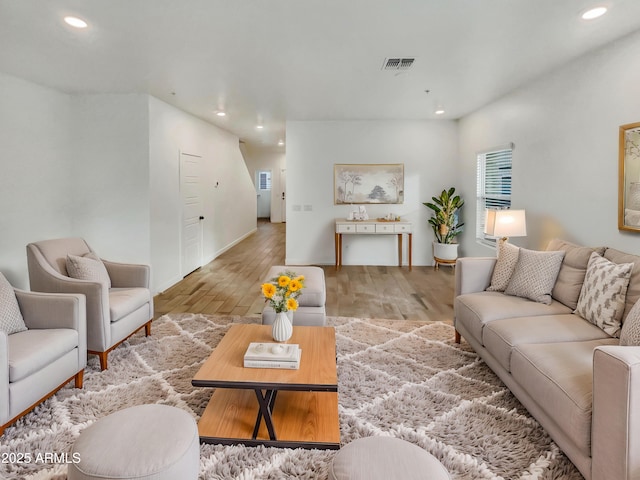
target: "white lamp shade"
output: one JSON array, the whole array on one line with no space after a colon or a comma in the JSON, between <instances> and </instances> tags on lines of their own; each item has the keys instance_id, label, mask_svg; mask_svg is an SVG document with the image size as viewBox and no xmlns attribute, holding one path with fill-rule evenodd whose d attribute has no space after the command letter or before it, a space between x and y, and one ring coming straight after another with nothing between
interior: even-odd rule
<instances>
[{"instance_id":1,"label":"white lamp shade","mask_svg":"<svg viewBox=\"0 0 640 480\"><path fill-rule=\"evenodd\" d=\"M486 213L484 232L487 235L495 237L519 237L527 235L526 228L525 210L513 210L509 209L501 210L496 210L488 209Z\"/></svg>"}]
</instances>

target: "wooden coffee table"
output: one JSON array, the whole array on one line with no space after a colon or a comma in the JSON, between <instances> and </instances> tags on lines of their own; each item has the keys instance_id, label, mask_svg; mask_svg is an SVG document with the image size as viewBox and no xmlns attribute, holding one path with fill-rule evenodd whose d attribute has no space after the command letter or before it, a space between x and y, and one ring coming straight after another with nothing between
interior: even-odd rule
<instances>
[{"instance_id":1,"label":"wooden coffee table","mask_svg":"<svg viewBox=\"0 0 640 480\"><path fill-rule=\"evenodd\" d=\"M338 449L340 444L338 405L335 331L333 327L294 326L292 338L286 343L299 344L302 351L300 370L244 368L243 363L244 353L251 342L272 342L271 327L266 325L243 324L232 326L192 380L192 385L199 387L215 387L212 397L198 424L200 439L206 443L260 445L294 448Z\"/></svg>"}]
</instances>

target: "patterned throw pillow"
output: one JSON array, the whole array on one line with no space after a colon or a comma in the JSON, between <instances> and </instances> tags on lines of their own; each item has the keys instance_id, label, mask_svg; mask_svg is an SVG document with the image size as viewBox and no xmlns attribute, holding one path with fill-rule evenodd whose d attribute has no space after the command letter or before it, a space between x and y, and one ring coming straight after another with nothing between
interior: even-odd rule
<instances>
[{"instance_id":1,"label":"patterned throw pillow","mask_svg":"<svg viewBox=\"0 0 640 480\"><path fill-rule=\"evenodd\" d=\"M111 281L105 266L101 260L93 253L89 253L82 257L74 255L67 255L66 264L67 271L70 277L78 279L99 282L105 284L107 288L111 288Z\"/></svg>"},{"instance_id":2,"label":"patterned throw pillow","mask_svg":"<svg viewBox=\"0 0 640 480\"><path fill-rule=\"evenodd\" d=\"M12 286L1 273L0 276L0 331L4 332L8 335L19 332L26 331L27 329L22 315Z\"/></svg>"},{"instance_id":3,"label":"patterned throw pillow","mask_svg":"<svg viewBox=\"0 0 640 480\"><path fill-rule=\"evenodd\" d=\"M547 305L552 303L551 293L560 269L565 252L563 251L536 251L520 248L519 255L514 272L505 290L505 294L527 298L540 303L547 304Z\"/></svg>"},{"instance_id":4,"label":"patterned throw pillow","mask_svg":"<svg viewBox=\"0 0 640 480\"><path fill-rule=\"evenodd\" d=\"M575 313L599 327L609 335L613 337L620 336L621 320L624 311L626 294L630 276L633 268L633 263L616 264L610 261L594 252L591 255Z\"/></svg>"},{"instance_id":5,"label":"patterned throw pillow","mask_svg":"<svg viewBox=\"0 0 640 480\"><path fill-rule=\"evenodd\" d=\"M488 291L493 291L504 292L515 269L519 254L519 247L513 245L502 239L500 239L498 245L498 250L497 261L492 274L491 283L487 290Z\"/></svg>"},{"instance_id":6,"label":"patterned throw pillow","mask_svg":"<svg viewBox=\"0 0 640 480\"><path fill-rule=\"evenodd\" d=\"M620 345L627 346L640 346L640 301L638 301L629 312L622 326L620 336Z\"/></svg>"}]
</instances>

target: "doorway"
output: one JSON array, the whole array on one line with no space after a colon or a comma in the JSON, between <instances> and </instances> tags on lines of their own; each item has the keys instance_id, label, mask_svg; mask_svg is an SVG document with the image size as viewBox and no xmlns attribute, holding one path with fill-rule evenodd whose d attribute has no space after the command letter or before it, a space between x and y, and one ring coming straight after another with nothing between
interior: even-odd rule
<instances>
[{"instance_id":1,"label":"doorway","mask_svg":"<svg viewBox=\"0 0 640 480\"><path fill-rule=\"evenodd\" d=\"M270 219L271 215L271 204L272 182L272 174L271 170L261 170L256 172L256 181L255 181L257 196L257 218L263 218Z\"/></svg>"},{"instance_id":2,"label":"doorway","mask_svg":"<svg viewBox=\"0 0 640 480\"><path fill-rule=\"evenodd\" d=\"M180 190L182 205L181 244L181 275L184 277L202 266L203 250L203 223L205 219L203 215L203 206L201 190L201 156L180 152Z\"/></svg>"}]
</instances>

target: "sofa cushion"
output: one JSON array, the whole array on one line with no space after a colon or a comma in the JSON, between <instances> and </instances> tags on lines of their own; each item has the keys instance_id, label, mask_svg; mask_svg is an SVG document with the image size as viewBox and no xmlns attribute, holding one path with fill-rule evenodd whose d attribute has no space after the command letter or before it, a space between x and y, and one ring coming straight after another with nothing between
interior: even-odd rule
<instances>
[{"instance_id":1,"label":"sofa cushion","mask_svg":"<svg viewBox=\"0 0 640 480\"><path fill-rule=\"evenodd\" d=\"M519 384L538 404L556 425L571 439L584 455L590 456L591 434L593 354L595 348L602 345L616 345L616 339L610 338L581 342L569 342L538 344L522 344L513 349L511 361L511 372L513 377Z\"/></svg>"},{"instance_id":2,"label":"sofa cushion","mask_svg":"<svg viewBox=\"0 0 640 480\"><path fill-rule=\"evenodd\" d=\"M624 310L626 293L630 275L633 267L633 263L617 264L612 262L594 252L590 258L584 282L575 312L587 320L601 328L608 334L615 337L619 336L622 315Z\"/></svg>"},{"instance_id":3,"label":"sofa cushion","mask_svg":"<svg viewBox=\"0 0 640 480\"><path fill-rule=\"evenodd\" d=\"M513 295L528 298L534 301L546 304L550 304L552 300L551 294L565 253L564 251L551 252L535 251L521 248L514 272L505 290L506 295Z\"/></svg>"},{"instance_id":4,"label":"sofa cushion","mask_svg":"<svg viewBox=\"0 0 640 480\"><path fill-rule=\"evenodd\" d=\"M576 315L568 313L566 314L503 319L493 321L487 324L483 330L483 343L505 370L510 371L510 363L512 350L517 344L571 342L610 338L605 332L596 326Z\"/></svg>"},{"instance_id":5,"label":"sofa cushion","mask_svg":"<svg viewBox=\"0 0 640 480\"><path fill-rule=\"evenodd\" d=\"M593 248L580 246L560 239L552 239L547 247L547 251L565 251L565 255L555 284L552 293L553 298L573 309L576 308L591 253L595 252L601 255L606 251L604 247Z\"/></svg>"},{"instance_id":6,"label":"sofa cushion","mask_svg":"<svg viewBox=\"0 0 640 480\"><path fill-rule=\"evenodd\" d=\"M69 254L66 258L66 268L70 277L77 279L98 282L104 284L107 288L111 288L111 280L104 264L94 253L90 252L90 253L80 256Z\"/></svg>"},{"instance_id":7,"label":"sofa cushion","mask_svg":"<svg viewBox=\"0 0 640 480\"><path fill-rule=\"evenodd\" d=\"M460 324L464 325L465 330L475 338L480 344L482 340L482 329L489 322L500 319L518 317L563 314L572 313L569 308L557 301L553 301L550 305L534 302L524 298L506 295L499 292L489 292L485 291L460 295L455 298L454 303L456 325Z\"/></svg>"},{"instance_id":8,"label":"sofa cushion","mask_svg":"<svg viewBox=\"0 0 640 480\"><path fill-rule=\"evenodd\" d=\"M109 290L109 305L111 322L116 322L151 301L150 291L145 288L113 288Z\"/></svg>"},{"instance_id":9,"label":"sofa cushion","mask_svg":"<svg viewBox=\"0 0 640 480\"><path fill-rule=\"evenodd\" d=\"M620 345L627 346L640 346L640 301L638 301L630 311L622 327L620 337Z\"/></svg>"},{"instance_id":10,"label":"sofa cushion","mask_svg":"<svg viewBox=\"0 0 640 480\"><path fill-rule=\"evenodd\" d=\"M27 330L13 287L11 285L1 273L0 275L0 331L2 331L9 335Z\"/></svg>"},{"instance_id":11,"label":"sofa cushion","mask_svg":"<svg viewBox=\"0 0 640 480\"><path fill-rule=\"evenodd\" d=\"M496 263L492 274L490 286L487 289L487 291L496 291L503 292L506 288L513 273L518 259L520 249L516 246L501 238L498 243L498 254Z\"/></svg>"},{"instance_id":12,"label":"sofa cushion","mask_svg":"<svg viewBox=\"0 0 640 480\"><path fill-rule=\"evenodd\" d=\"M78 346L79 342L78 331L70 328L61 329L33 329L11 335L8 338L9 360L9 382L15 382L27 377L33 373L42 369Z\"/></svg>"},{"instance_id":13,"label":"sofa cushion","mask_svg":"<svg viewBox=\"0 0 640 480\"><path fill-rule=\"evenodd\" d=\"M613 262L618 264L627 263L632 263L634 264L626 294L625 307L622 319L623 323L630 311L640 298L640 256L625 253L615 249L607 248L604 253L604 257Z\"/></svg>"}]
</instances>

